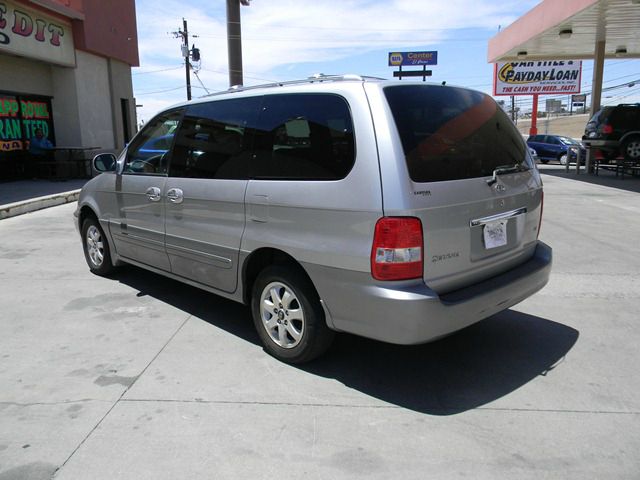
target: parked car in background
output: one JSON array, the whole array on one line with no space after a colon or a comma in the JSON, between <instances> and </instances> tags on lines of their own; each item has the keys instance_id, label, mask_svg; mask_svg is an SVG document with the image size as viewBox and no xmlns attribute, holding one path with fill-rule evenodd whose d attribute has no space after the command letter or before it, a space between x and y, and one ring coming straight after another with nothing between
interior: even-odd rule
<instances>
[{"instance_id":1,"label":"parked car in background","mask_svg":"<svg viewBox=\"0 0 640 480\"><path fill-rule=\"evenodd\" d=\"M595 113L586 125L583 143L591 148L600 150L605 158L610 160L622 155L626 161L640 162L640 103L634 104L620 104L616 106L604 107Z\"/></svg>"},{"instance_id":2,"label":"parked car in background","mask_svg":"<svg viewBox=\"0 0 640 480\"><path fill-rule=\"evenodd\" d=\"M586 156L586 150L580 142L572 138L566 136L556 135L541 134L531 136L527 141L528 146L535 150L542 163L547 163L551 160L558 160L562 165L566 165L568 158L570 162L576 162L576 154L574 149L568 150L572 146L576 146L580 148L581 154L581 164L584 163Z\"/></svg>"}]
</instances>

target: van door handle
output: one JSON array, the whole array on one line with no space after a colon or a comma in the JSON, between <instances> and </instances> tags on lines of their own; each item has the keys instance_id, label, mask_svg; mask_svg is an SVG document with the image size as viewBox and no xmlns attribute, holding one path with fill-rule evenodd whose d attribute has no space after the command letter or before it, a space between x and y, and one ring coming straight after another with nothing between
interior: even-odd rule
<instances>
[{"instance_id":1,"label":"van door handle","mask_svg":"<svg viewBox=\"0 0 640 480\"><path fill-rule=\"evenodd\" d=\"M150 201L157 202L161 200L161 191L159 187L151 187L147 189L145 193Z\"/></svg>"},{"instance_id":2,"label":"van door handle","mask_svg":"<svg viewBox=\"0 0 640 480\"><path fill-rule=\"evenodd\" d=\"M169 201L175 204L177 204L182 203L184 199L184 195L182 190L178 188L171 188L167 193L167 197Z\"/></svg>"}]
</instances>

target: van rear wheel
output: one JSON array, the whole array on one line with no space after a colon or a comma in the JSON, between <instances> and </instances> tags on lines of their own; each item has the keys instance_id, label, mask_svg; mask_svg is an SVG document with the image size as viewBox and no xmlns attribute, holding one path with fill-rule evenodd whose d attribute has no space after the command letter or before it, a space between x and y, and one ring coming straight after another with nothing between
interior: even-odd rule
<instances>
[{"instance_id":1,"label":"van rear wheel","mask_svg":"<svg viewBox=\"0 0 640 480\"><path fill-rule=\"evenodd\" d=\"M278 266L271 266L262 271L258 276L252 289L251 309L255 327L265 350L273 356L287 363L298 364L310 361L322 355L330 346L334 337L334 332L328 328L323 310L318 296L313 286L306 276L297 270Z\"/></svg>"}]
</instances>

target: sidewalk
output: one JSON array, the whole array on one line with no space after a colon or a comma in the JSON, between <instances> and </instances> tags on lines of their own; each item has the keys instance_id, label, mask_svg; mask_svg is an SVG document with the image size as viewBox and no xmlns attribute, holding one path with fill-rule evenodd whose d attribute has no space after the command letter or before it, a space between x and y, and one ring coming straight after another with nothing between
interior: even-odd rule
<instances>
[{"instance_id":1,"label":"sidewalk","mask_svg":"<svg viewBox=\"0 0 640 480\"><path fill-rule=\"evenodd\" d=\"M80 190L89 179L72 179L64 181L34 180L23 180L11 182L0 183L0 219L11 217L53 206L76 201Z\"/></svg>"}]
</instances>

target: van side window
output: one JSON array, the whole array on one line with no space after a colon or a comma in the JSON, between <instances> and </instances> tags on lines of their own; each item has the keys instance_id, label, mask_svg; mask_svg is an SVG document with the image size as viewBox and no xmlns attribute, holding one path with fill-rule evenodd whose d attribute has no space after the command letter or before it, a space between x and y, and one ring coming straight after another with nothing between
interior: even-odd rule
<instances>
[{"instance_id":1,"label":"van side window","mask_svg":"<svg viewBox=\"0 0 640 480\"><path fill-rule=\"evenodd\" d=\"M336 180L345 178L354 165L355 153L353 126L350 111L346 100L338 95L326 94L286 94L265 96L255 138L254 155L250 167L250 178L277 180Z\"/></svg>"},{"instance_id":2,"label":"van side window","mask_svg":"<svg viewBox=\"0 0 640 480\"><path fill-rule=\"evenodd\" d=\"M163 175L167 173L168 157L179 122L182 115L182 111L174 111L155 118L148 123L128 148L124 168L124 173L128 174L153 175Z\"/></svg>"},{"instance_id":3,"label":"van side window","mask_svg":"<svg viewBox=\"0 0 640 480\"><path fill-rule=\"evenodd\" d=\"M169 171L170 177L220 179L248 179L248 162L254 125L259 109L260 97L245 98L211 102L191 105L187 110L177 135Z\"/></svg>"}]
</instances>

